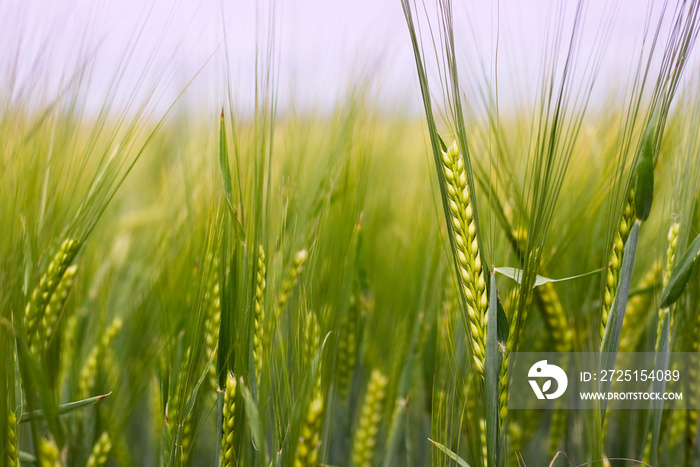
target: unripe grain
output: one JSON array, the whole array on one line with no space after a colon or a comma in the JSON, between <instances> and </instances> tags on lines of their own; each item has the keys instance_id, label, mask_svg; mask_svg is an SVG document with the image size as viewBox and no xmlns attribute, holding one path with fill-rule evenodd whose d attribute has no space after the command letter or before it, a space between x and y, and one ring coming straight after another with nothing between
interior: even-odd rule
<instances>
[{"instance_id":1,"label":"unripe grain","mask_svg":"<svg viewBox=\"0 0 700 467\"><path fill-rule=\"evenodd\" d=\"M614 297L617 290L624 248L626 242L632 225L635 219L635 194L634 190L630 190L623 211L620 223L614 237L609 264L606 271L605 288L603 303L601 314L600 337L601 342L603 336Z\"/></svg>"},{"instance_id":2,"label":"unripe grain","mask_svg":"<svg viewBox=\"0 0 700 467\"><path fill-rule=\"evenodd\" d=\"M471 345L475 367L479 373L483 375L485 352L485 319L488 302L485 290L485 285L476 230L476 226L472 208L464 162L455 141L447 151L442 153L443 169L447 187L447 194L450 217L449 221L453 234L457 257L458 275L462 291L466 301L467 322L468 334L471 339Z\"/></svg>"},{"instance_id":3,"label":"unripe grain","mask_svg":"<svg viewBox=\"0 0 700 467\"><path fill-rule=\"evenodd\" d=\"M358 467L371 467L376 443L376 439L380 424L382 408L386 390L387 383L387 379L380 371L375 369L372 373L356 430L355 430L352 453L353 466Z\"/></svg>"},{"instance_id":4,"label":"unripe grain","mask_svg":"<svg viewBox=\"0 0 700 467\"><path fill-rule=\"evenodd\" d=\"M112 448L112 444L109 436L107 432L103 432L99 439L95 444L87 463L87 467L102 467L106 466L110 456Z\"/></svg>"},{"instance_id":5,"label":"unripe grain","mask_svg":"<svg viewBox=\"0 0 700 467\"><path fill-rule=\"evenodd\" d=\"M255 375L258 389L261 383L263 359L264 325L264 298L266 286L266 281L265 276L266 272L265 253L261 244L258 249L256 280L256 291L254 300L253 337L253 356Z\"/></svg>"},{"instance_id":6,"label":"unripe grain","mask_svg":"<svg viewBox=\"0 0 700 467\"><path fill-rule=\"evenodd\" d=\"M232 467L235 463L234 434L235 416L235 404L237 388L237 382L233 373L228 373L224 390L223 419L221 447L222 467Z\"/></svg>"}]
</instances>

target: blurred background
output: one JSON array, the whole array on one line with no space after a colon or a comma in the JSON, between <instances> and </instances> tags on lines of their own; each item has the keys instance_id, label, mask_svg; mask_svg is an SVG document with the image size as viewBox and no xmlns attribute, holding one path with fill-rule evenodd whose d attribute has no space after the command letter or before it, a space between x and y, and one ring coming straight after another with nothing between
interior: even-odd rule
<instances>
[{"instance_id":1,"label":"blurred background","mask_svg":"<svg viewBox=\"0 0 700 467\"><path fill-rule=\"evenodd\" d=\"M87 66L93 93L89 96L88 109L99 109L122 64L129 63L117 77L121 82L114 102L124 105L133 97L130 90L149 91L140 82L158 83L160 110L166 109L191 80L183 101L200 109L218 108L225 94L225 69L228 65L241 109L251 108L255 74L255 46L273 43L277 64L279 110L299 109L331 111L351 86L361 83L377 92L377 106L417 113L420 108L414 61L399 0L359 0L351 2L319 0L270 1L174 0L103 0L97 1L3 0L0 4L1 79L11 77L19 83L29 80L44 87L47 98L62 88L80 66ZM546 58L546 38L558 16L571 19L578 2L558 2L546 0L505 0L498 2L456 2L455 13L465 66L461 70L477 81L498 79L500 104L506 107L536 94L537 80ZM654 24L665 3L624 0L615 2L589 2L584 4L583 45L577 64L584 67L587 61L586 46L607 27L608 39L598 77L606 85L594 93L594 101L601 102L626 83L637 60L645 29ZM432 15L438 9L434 0L417 6ZM499 43L497 70L491 58L495 56L497 37ZM268 31L269 17L274 18L274 31Z\"/></svg>"}]
</instances>

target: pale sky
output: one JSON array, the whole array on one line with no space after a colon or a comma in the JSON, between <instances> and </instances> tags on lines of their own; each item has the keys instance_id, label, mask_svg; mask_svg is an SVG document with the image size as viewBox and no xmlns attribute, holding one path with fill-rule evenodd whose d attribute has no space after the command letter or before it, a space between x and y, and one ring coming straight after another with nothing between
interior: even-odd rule
<instances>
[{"instance_id":1,"label":"pale sky","mask_svg":"<svg viewBox=\"0 0 700 467\"><path fill-rule=\"evenodd\" d=\"M224 28L225 24L234 96L245 106L253 94L256 24L267 25L265 18L256 20L256 10L266 12L271 1L207 0L0 0L0 82L5 83L13 70L18 72L20 82L40 83L47 96L56 91L74 71L80 57L92 57L91 97L100 102L120 68L124 70L114 102L124 104L135 87L145 93L149 85L138 82L144 68L150 63L144 83L159 82L163 102L169 102L201 68L184 99L193 106L218 107L225 95ZM380 90L381 105L417 107L418 87L410 42L399 0L283 0L275 1L280 108L287 108L292 101L302 107L331 108L352 82L364 77ZM497 24L501 39L499 70L499 84L504 101L532 91L541 68L544 32L558 0L502 0L498 3L476 0L469 2L455 1L458 36L464 56L460 64L463 75L475 76L483 63L489 64ZM592 45L598 27L617 8L600 73L605 89L623 85L634 59L634 47L640 43L649 3L641 0L602 1L592 0L587 5L582 48ZM136 43L129 66L119 68L126 49ZM435 0L426 0L427 9L434 12Z\"/></svg>"}]
</instances>

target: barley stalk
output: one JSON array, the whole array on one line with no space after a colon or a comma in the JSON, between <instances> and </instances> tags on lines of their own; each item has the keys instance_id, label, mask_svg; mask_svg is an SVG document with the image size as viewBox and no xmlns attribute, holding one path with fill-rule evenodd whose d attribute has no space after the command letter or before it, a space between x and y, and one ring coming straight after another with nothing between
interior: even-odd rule
<instances>
[{"instance_id":1,"label":"barley stalk","mask_svg":"<svg viewBox=\"0 0 700 467\"><path fill-rule=\"evenodd\" d=\"M231 467L235 465L234 432L235 399L236 399L237 382L233 373L228 372L226 383L224 390L223 415L221 449L222 467Z\"/></svg>"},{"instance_id":2,"label":"barley stalk","mask_svg":"<svg viewBox=\"0 0 700 467\"><path fill-rule=\"evenodd\" d=\"M265 277L266 271L265 254L261 244L258 249L256 283L256 291L254 301L253 357L255 374L258 389L261 383L263 360L264 324L264 298L266 286L266 281Z\"/></svg>"},{"instance_id":3,"label":"barley stalk","mask_svg":"<svg viewBox=\"0 0 700 467\"><path fill-rule=\"evenodd\" d=\"M611 306L617 289L622 261L624 246L627 240L632 224L635 219L635 194L632 188L628 195L623 211L620 223L614 237L610 259L606 272L604 299L601 314L600 337L601 342L603 336L609 315Z\"/></svg>"},{"instance_id":4,"label":"barley stalk","mask_svg":"<svg viewBox=\"0 0 700 467\"><path fill-rule=\"evenodd\" d=\"M6 457L7 467L19 467L18 453L19 454L18 448L17 427L18 429L17 419L14 412L10 411L7 418L7 423L8 431L7 438Z\"/></svg>"},{"instance_id":5,"label":"barley stalk","mask_svg":"<svg viewBox=\"0 0 700 467\"><path fill-rule=\"evenodd\" d=\"M87 467L105 467L109 459L112 449L112 444L109 436L107 432L103 432L93 448L87 463Z\"/></svg>"},{"instance_id":6,"label":"barley stalk","mask_svg":"<svg viewBox=\"0 0 700 467\"><path fill-rule=\"evenodd\" d=\"M375 369L371 375L357 427L354 436L352 453L353 467L371 467L373 459L375 444L381 418L382 407L387 384L387 379L379 370Z\"/></svg>"},{"instance_id":7,"label":"barley stalk","mask_svg":"<svg viewBox=\"0 0 700 467\"><path fill-rule=\"evenodd\" d=\"M445 175L449 207L451 218L449 223L454 235L457 257L458 277L466 302L468 325L468 331L471 338L471 346L475 365L478 372L483 375L485 352L485 316L488 303L485 291L485 283L476 233L476 227L472 209L464 162L455 141L446 152L442 152L443 171Z\"/></svg>"}]
</instances>

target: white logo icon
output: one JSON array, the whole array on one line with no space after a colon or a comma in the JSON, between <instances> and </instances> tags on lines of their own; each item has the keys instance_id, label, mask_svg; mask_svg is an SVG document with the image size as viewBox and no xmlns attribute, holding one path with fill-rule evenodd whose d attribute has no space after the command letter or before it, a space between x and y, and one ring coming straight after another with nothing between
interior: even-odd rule
<instances>
[{"instance_id":1,"label":"white logo icon","mask_svg":"<svg viewBox=\"0 0 700 467\"><path fill-rule=\"evenodd\" d=\"M558 366L551 364L547 364L547 360L542 360L535 363L530 369L528 375L529 378L548 378L541 388L536 380L530 379L529 382L538 399L555 399L561 396L566 390L568 383L568 379L566 373ZM548 393L551 387L552 379L557 382L557 389L552 393Z\"/></svg>"}]
</instances>

